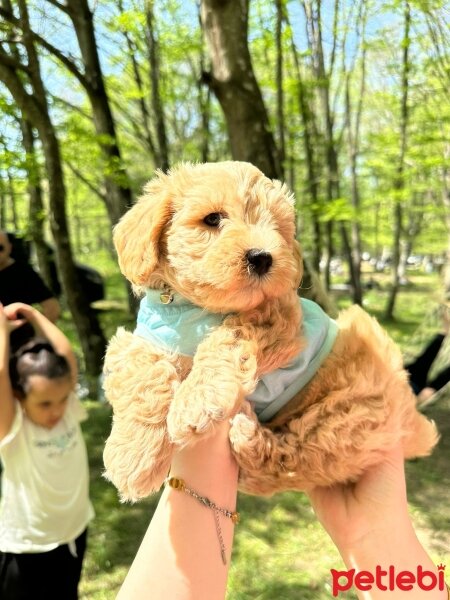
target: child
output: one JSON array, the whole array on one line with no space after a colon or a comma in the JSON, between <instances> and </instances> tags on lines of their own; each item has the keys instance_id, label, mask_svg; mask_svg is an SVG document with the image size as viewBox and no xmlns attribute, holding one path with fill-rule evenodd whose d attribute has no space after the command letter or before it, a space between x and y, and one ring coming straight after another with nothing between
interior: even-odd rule
<instances>
[{"instance_id":1,"label":"child","mask_svg":"<svg viewBox=\"0 0 450 600\"><path fill-rule=\"evenodd\" d=\"M2 495L0 503L0 598L7 600L76 600L86 542L87 524L95 516L89 497L89 482L87 454L79 423L86 415L74 393L77 377L76 359L67 338L56 326L37 310L23 303L15 303L5 307L0 304L0 456L3 466ZM9 358L9 334L26 322L30 323L44 339L33 338Z\"/></svg>"}]
</instances>

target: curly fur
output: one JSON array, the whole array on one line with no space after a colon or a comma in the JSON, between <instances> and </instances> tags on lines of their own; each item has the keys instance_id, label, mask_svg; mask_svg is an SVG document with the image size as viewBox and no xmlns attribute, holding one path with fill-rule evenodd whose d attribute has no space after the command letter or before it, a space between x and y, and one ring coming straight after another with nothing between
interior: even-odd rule
<instances>
[{"instance_id":1,"label":"curly fur","mask_svg":"<svg viewBox=\"0 0 450 600\"><path fill-rule=\"evenodd\" d=\"M112 430L104 451L106 474L118 488L123 499L136 500L158 490L168 471L175 444L190 444L213 430L214 424L241 410L233 419L229 438L240 469L240 489L253 494L269 494L288 489L304 490L314 486L355 480L367 467L379 461L385 451L401 440L406 457L427 455L438 440L434 424L417 412L399 351L375 320L358 307L349 308L338 319L340 331L332 351L311 382L266 425L259 423L244 398L253 391L260 375L287 364L303 347L297 289L302 276L301 252L296 240L293 198L282 183L268 179L250 163L227 162L196 165L184 164L166 174L160 173L145 187L144 194L115 227L114 238L121 270L137 289L170 287L193 303L211 311L230 315L200 344L193 359L165 352L140 338L120 329L109 344L105 362L105 393L114 410ZM249 249L261 249L270 254L273 262L267 273L256 275L245 260ZM213 212L223 216L218 228L207 225L203 219Z\"/></svg>"}]
</instances>

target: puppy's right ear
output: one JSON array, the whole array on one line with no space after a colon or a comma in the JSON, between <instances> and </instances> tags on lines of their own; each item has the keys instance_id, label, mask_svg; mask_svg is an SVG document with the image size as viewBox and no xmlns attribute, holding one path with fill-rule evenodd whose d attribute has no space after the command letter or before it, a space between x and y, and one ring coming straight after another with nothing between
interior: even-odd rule
<instances>
[{"instance_id":1,"label":"puppy's right ear","mask_svg":"<svg viewBox=\"0 0 450 600\"><path fill-rule=\"evenodd\" d=\"M120 269L127 279L135 285L145 286L158 263L160 238L164 227L171 217L171 207L169 187L166 183L167 177L160 172L157 177L148 183L144 189L144 193L135 204L120 220L114 228L113 239L118 255Z\"/></svg>"}]
</instances>

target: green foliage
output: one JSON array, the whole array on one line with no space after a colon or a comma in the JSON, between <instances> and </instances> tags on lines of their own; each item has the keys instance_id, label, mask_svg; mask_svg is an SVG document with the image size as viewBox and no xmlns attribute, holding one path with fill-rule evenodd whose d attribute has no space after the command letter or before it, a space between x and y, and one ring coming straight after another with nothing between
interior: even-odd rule
<instances>
[{"instance_id":1,"label":"green foliage","mask_svg":"<svg viewBox=\"0 0 450 600\"><path fill-rule=\"evenodd\" d=\"M403 240L411 245L411 252L441 254L446 250L448 235L443 200L450 134L449 82L444 60L448 53L448 39L438 35L447 25L441 3L417 1L411 4L412 16L408 104L409 118L402 191L397 191L400 144L399 126L400 118L403 2L365 3L367 23L363 39L361 13L351 4L341 2L335 30L332 11L322 10L322 25L325 77L317 72L317 53L306 37L307 28L301 3L285 2L284 9L290 23L283 22L283 82L286 150L285 177L292 185L302 226L302 244L308 253L312 248L313 218L319 221L323 233L328 222L359 222L364 251L389 253L392 243L392 215L395 204L401 202L405 218ZM81 259L95 265L114 264L111 240L111 225L106 217L104 179L108 175L120 184L129 181L135 198L154 171L157 162L146 137L142 111L143 102L149 115L149 132L154 144L158 143L152 99L147 26L143 3L137 0L123 0L123 12L117 0L95 9L95 24L99 51L123 160L104 160L100 147L109 144L109 138L96 136L90 104L81 85L58 60L38 46L42 69L62 150L72 242ZM201 111L206 102L206 86L200 83L202 72L209 72L209 58L203 41L196 6L177 0L154 1L154 30L160 66L159 83L168 141L170 163L201 160L205 136L208 142L210 161L231 158L224 116L213 93L209 101L209 132L204 131ZM0 89L0 110L6 131L0 139L0 180L7 227L17 218L19 231L28 229L27 185L35 173L22 148L19 124L20 113L3 85ZM255 0L250 3L248 40L253 64L269 115L270 126L278 139L275 30L276 4ZM58 9L41 6L37 0L28 0L33 24L39 23L39 33L80 65L76 39L70 26L65 29L64 45L59 35ZM366 53L364 95L361 100L360 144L356 164L360 201L359 209L353 208L349 144L344 92L348 80L353 127L360 98L363 47ZM327 82L338 163L340 191L329 198L327 155L323 94ZM300 85L292 47L296 48L304 95L310 115L309 127L314 155L315 181L319 195L315 201L311 198L304 128L299 98ZM47 206L45 174L41 148L37 143L37 159L43 178L44 200ZM342 252L341 236L336 232L334 240L337 255ZM331 73L331 48L337 50ZM136 84L135 69L139 72L141 87ZM15 194L13 214L10 187Z\"/></svg>"}]
</instances>

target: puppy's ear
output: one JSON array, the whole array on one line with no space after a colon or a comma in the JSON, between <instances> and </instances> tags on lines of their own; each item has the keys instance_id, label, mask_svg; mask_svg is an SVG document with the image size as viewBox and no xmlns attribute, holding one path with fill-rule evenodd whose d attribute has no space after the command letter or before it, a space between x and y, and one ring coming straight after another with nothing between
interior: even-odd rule
<instances>
[{"instance_id":1,"label":"puppy's ear","mask_svg":"<svg viewBox=\"0 0 450 600\"><path fill-rule=\"evenodd\" d=\"M157 265L159 257L159 242L164 227L171 217L171 205L169 187L165 181L167 177L159 172L158 177L148 183L144 189L144 193L135 204L120 220L114 229L113 238L118 255L119 263L122 272L131 283L140 286L145 286Z\"/></svg>"}]
</instances>

